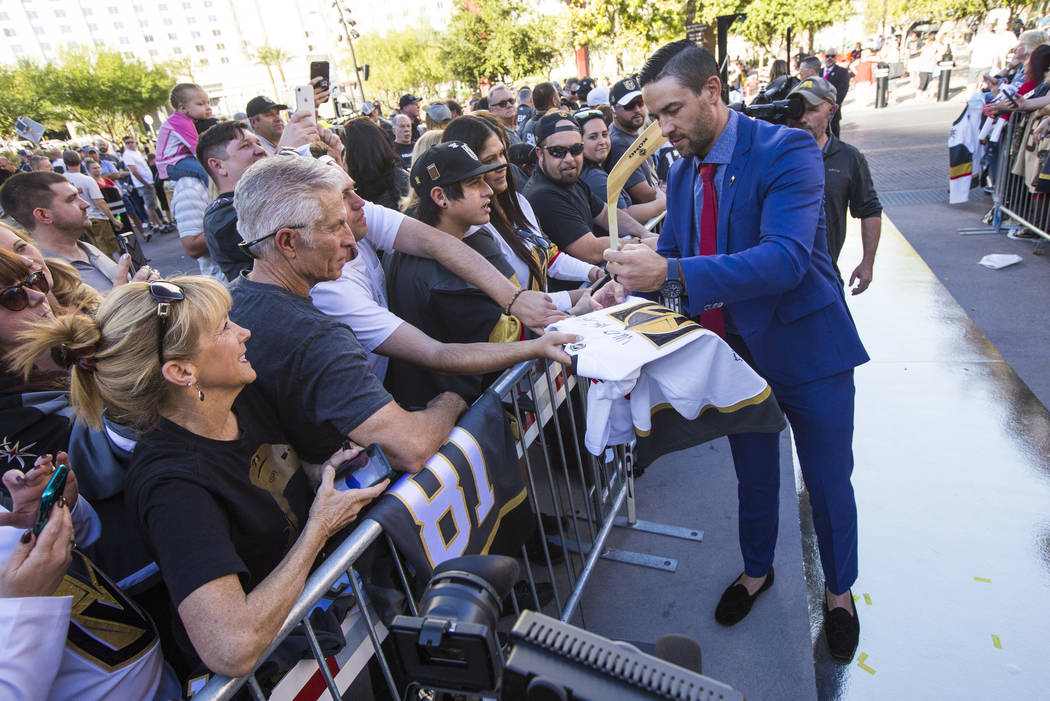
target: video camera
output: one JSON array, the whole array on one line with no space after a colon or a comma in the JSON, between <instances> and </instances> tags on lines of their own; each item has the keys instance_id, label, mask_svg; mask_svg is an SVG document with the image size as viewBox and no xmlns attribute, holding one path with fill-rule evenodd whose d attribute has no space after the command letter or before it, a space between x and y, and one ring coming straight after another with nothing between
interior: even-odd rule
<instances>
[{"instance_id":1,"label":"video camera","mask_svg":"<svg viewBox=\"0 0 1050 701\"><path fill-rule=\"evenodd\" d=\"M501 601L509 593L519 573L516 560L501 556L466 556L440 564L420 601L418 616L397 616L390 627L394 645L412 687L456 694L495 696L506 701L547 699L582 700L685 699L717 698L729 701L744 701L742 693L700 674L700 649L696 642L682 636L666 636L657 641L654 656L536 612L524 611L511 629L505 655L496 633Z\"/></svg>"},{"instance_id":2,"label":"video camera","mask_svg":"<svg viewBox=\"0 0 1050 701\"><path fill-rule=\"evenodd\" d=\"M774 79L748 106L741 102L728 105L732 109L742 112L748 116L776 124L785 124L800 119L805 111L805 101L800 95L789 95L792 89L798 84L799 80L793 76L787 75Z\"/></svg>"}]
</instances>

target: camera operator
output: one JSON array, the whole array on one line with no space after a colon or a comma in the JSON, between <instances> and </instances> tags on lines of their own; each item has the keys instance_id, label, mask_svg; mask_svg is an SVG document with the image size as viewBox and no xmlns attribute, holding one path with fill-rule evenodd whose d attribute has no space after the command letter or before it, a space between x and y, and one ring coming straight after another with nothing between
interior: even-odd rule
<instances>
[{"instance_id":1,"label":"camera operator","mask_svg":"<svg viewBox=\"0 0 1050 701\"><path fill-rule=\"evenodd\" d=\"M829 253L840 280L842 276L838 266L838 259L845 240L847 206L854 217L861 219L861 234L863 250L861 262L853 271L849 280L853 295L863 293L871 283L875 256L881 233L881 218L882 208L874 187L866 159L857 149L829 133L829 124L838 110L835 87L822 78L812 77L802 81L790 94L801 96L805 102L805 111L798 120L790 121L788 125L811 132L822 152L825 174L825 210Z\"/></svg>"},{"instance_id":2,"label":"camera operator","mask_svg":"<svg viewBox=\"0 0 1050 701\"><path fill-rule=\"evenodd\" d=\"M850 589L857 576L856 507L851 482L854 393L853 368L868 359L849 313L828 252L822 211L823 173L820 152L810 134L752 119L731 110L722 102L718 66L710 52L685 39L664 46L650 58L639 77L645 102L682 158L670 168L667 193L668 212L656 252L643 245L627 244L619 251L605 251L609 272L630 289L681 298L683 311L722 336L741 357L768 380L791 425L812 508L826 584L824 611L826 636L832 658L844 664L852 660L860 633ZM778 530L779 436L753 433L729 437L739 482L739 537L746 570L723 594L714 615L722 625L734 625L746 616L756 598L773 584L773 556Z\"/></svg>"}]
</instances>

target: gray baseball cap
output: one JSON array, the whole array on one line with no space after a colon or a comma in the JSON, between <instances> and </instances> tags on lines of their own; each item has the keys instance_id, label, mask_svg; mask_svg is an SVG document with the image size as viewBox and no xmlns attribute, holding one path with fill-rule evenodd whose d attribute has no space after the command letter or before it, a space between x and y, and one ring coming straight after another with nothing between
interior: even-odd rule
<instances>
[{"instance_id":1,"label":"gray baseball cap","mask_svg":"<svg viewBox=\"0 0 1050 701\"><path fill-rule=\"evenodd\" d=\"M806 78L799 83L788 95L798 94L804 98L809 104L814 106L818 105L822 102L827 102L831 104L837 104L837 89L830 82L823 78L814 76Z\"/></svg>"}]
</instances>

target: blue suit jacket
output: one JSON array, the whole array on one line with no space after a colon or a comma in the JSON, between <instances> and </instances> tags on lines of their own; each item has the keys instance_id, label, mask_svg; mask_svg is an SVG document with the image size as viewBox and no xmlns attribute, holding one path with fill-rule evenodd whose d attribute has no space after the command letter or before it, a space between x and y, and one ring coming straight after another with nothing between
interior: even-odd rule
<instances>
[{"instance_id":1,"label":"blue suit jacket","mask_svg":"<svg viewBox=\"0 0 1050 701\"><path fill-rule=\"evenodd\" d=\"M696 228L694 184L698 175L693 159L681 159L672 166L668 178L668 213L659 238L658 251L664 256L681 258L687 297L683 305L690 316L724 306L752 354L758 370L766 379L792 386L839 373L869 360L845 304L845 298L827 250L823 205L824 176L821 152L809 133L743 117L738 120L737 141L732 159L725 170L719 195L717 255L692 256L699 234Z\"/></svg>"}]
</instances>

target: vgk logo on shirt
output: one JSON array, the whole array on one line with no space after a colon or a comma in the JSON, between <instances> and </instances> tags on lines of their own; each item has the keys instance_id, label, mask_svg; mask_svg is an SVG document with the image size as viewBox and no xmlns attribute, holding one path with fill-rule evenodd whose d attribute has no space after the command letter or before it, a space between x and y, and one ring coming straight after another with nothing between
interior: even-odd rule
<instances>
[{"instance_id":1,"label":"vgk logo on shirt","mask_svg":"<svg viewBox=\"0 0 1050 701\"><path fill-rule=\"evenodd\" d=\"M252 484L268 492L278 505L291 526L285 530L291 544L297 538L300 528L299 520L284 494L288 484L300 467L300 461L292 446L285 444L262 444L252 456L250 462L249 479Z\"/></svg>"},{"instance_id":2,"label":"vgk logo on shirt","mask_svg":"<svg viewBox=\"0 0 1050 701\"><path fill-rule=\"evenodd\" d=\"M439 451L430 458L418 474L405 477L388 490L369 512L369 517L377 520L417 571L424 575L444 561L467 554L516 553L529 531L527 496L506 418L498 400L490 390L475 403L461 419Z\"/></svg>"},{"instance_id":3,"label":"vgk logo on shirt","mask_svg":"<svg viewBox=\"0 0 1050 701\"><path fill-rule=\"evenodd\" d=\"M151 621L124 593L104 576L87 557L78 551L74 551L72 564L55 594L57 596L73 596L73 602L66 645L81 657L109 672L119 669L137 660L157 642L157 636Z\"/></svg>"},{"instance_id":4,"label":"vgk logo on shirt","mask_svg":"<svg viewBox=\"0 0 1050 701\"><path fill-rule=\"evenodd\" d=\"M623 324L625 329L631 331L648 341L657 348L661 348L690 334L704 330L699 324L681 315L653 302L644 302L609 313L610 317Z\"/></svg>"}]
</instances>

